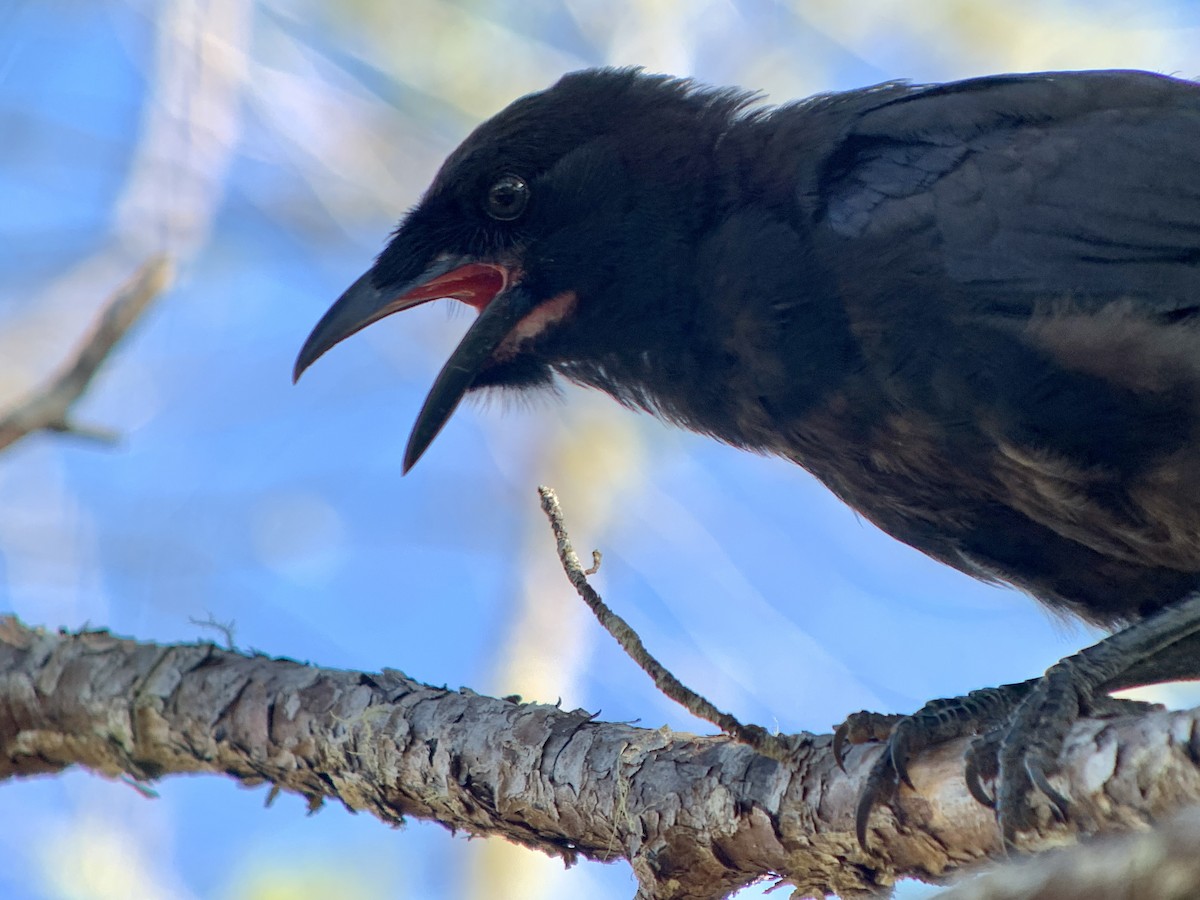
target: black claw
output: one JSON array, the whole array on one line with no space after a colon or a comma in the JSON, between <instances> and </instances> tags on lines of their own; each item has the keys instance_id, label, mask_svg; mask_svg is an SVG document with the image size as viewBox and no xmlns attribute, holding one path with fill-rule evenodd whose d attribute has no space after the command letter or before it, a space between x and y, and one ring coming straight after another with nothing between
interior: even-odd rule
<instances>
[{"instance_id":1,"label":"black claw","mask_svg":"<svg viewBox=\"0 0 1200 900\"><path fill-rule=\"evenodd\" d=\"M885 805L896 796L897 778L889 748L885 747L884 752L878 756L871 769L860 793L855 813L855 830L859 845L867 853L871 852L867 839L869 822L872 813L877 805ZM898 816L899 810L894 810Z\"/></svg>"},{"instance_id":2,"label":"black claw","mask_svg":"<svg viewBox=\"0 0 1200 900\"><path fill-rule=\"evenodd\" d=\"M868 842L868 829L870 817L875 805L876 797L869 787L862 792L859 798L855 813L855 833L860 848L867 853L871 852ZM868 779L868 785L872 779Z\"/></svg>"},{"instance_id":3,"label":"black claw","mask_svg":"<svg viewBox=\"0 0 1200 900\"><path fill-rule=\"evenodd\" d=\"M964 777L968 791L975 800L987 808L995 810L997 802L995 792L989 792L983 783L987 781L995 781L998 776L998 743L997 732L991 732L975 738L968 749L965 760Z\"/></svg>"},{"instance_id":4,"label":"black claw","mask_svg":"<svg viewBox=\"0 0 1200 900\"><path fill-rule=\"evenodd\" d=\"M837 765L842 772L846 772L845 760L848 726L845 721L834 730L832 745L832 751Z\"/></svg>"},{"instance_id":5,"label":"black claw","mask_svg":"<svg viewBox=\"0 0 1200 900\"><path fill-rule=\"evenodd\" d=\"M861 849L867 853L871 852L868 842L867 829L872 806L871 798L861 797L856 811L855 828L857 841Z\"/></svg>"},{"instance_id":6,"label":"black claw","mask_svg":"<svg viewBox=\"0 0 1200 900\"><path fill-rule=\"evenodd\" d=\"M898 818L902 813L894 801L900 784L915 790L908 766L925 748L960 736L976 735L965 757L964 784L977 803L994 810L1007 853L1018 852L1017 835L1038 825L1031 802L1040 791L1052 805L1052 814L1060 823L1070 820L1070 800L1050 784L1048 773L1053 773L1067 728L1089 704L1081 701L1082 691L1071 667L1062 664L1043 678L976 692L962 698L932 701L912 716L903 718L892 726L883 753L876 759L863 786L855 811L855 833L861 847L867 853L870 818L878 805L889 805ZM833 740L834 755L842 769L849 745L882 737L881 718L861 713L851 717L836 730ZM1083 684L1090 694L1092 685Z\"/></svg>"},{"instance_id":7,"label":"black claw","mask_svg":"<svg viewBox=\"0 0 1200 900\"><path fill-rule=\"evenodd\" d=\"M1067 798L1054 788L1050 783L1041 763L1028 759L1025 762L1025 768L1030 780L1052 803L1052 811L1059 824L1064 823L1069 819L1070 803Z\"/></svg>"},{"instance_id":8,"label":"black claw","mask_svg":"<svg viewBox=\"0 0 1200 900\"><path fill-rule=\"evenodd\" d=\"M903 727L907 723L903 723L896 728L889 743L888 753L893 771L897 778L910 789L915 789L907 768L907 762L911 755L911 735L912 729Z\"/></svg>"},{"instance_id":9,"label":"black claw","mask_svg":"<svg viewBox=\"0 0 1200 900\"><path fill-rule=\"evenodd\" d=\"M977 772L967 772L965 778L968 791L973 798L984 807L990 809L995 810L996 804L994 796L987 792Z\"/></svg>"},{"instance_id":10,"label":"black claw","mask_svg":"<svg viewBox=\"0 0 1200 900\"><path fill-rule=\"evenodd\" d=\"M994 795L987 792L979 769L968 763L964 776L968 791L975 800L985 807L993 810L997 807Z\"/></svg>"}]
</instances>

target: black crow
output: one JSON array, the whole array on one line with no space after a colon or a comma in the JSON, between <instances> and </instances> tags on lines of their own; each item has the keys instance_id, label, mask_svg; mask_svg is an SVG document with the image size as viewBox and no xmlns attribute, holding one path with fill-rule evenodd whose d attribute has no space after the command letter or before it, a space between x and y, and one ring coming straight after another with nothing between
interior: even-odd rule
<instances>
[{"instance_id":1,"label":"black crow","mask_svg":"<svg viewBox=\"0 0 1200 900\"><path fill-rule=\"evenodd\" d=\"M1052 668L1042 679L931 704L893 730L859 807L858 833L865 846L870 808L905 775L907 754L933 739L986 731L967 773L975 795L996 806L1006 840L1033 823L1031 802L1040 790L1065 814L1068 803L1046 781L1072 720L1112 710L1111 688L1200 673L1200 207L1200 84L1143 72L1109 71L1003 75L935 85L888 84L766 108L754 95L626 69L570 73L546 91L523 97L475 130L449 158L374 265L328 311L299 353L296 376L335 344L379 318L435 298L457 298L480 313L438 376L413 429L403 466L413 466L468 391L492 386L527 390L551 386L556 375L606 392L622 403L735 446L786 458L810 471L851 507L896 538L974 577L1016 585L1052 609L1122 632ZM986 775L998 775L994 796L981 788Z\"/></svg>"}]
</instances>

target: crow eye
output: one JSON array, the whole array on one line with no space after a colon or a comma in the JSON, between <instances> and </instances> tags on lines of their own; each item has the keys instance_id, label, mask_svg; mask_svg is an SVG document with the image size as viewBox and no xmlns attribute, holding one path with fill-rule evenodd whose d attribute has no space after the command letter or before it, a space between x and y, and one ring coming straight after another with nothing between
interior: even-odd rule
<instances>
[{"instance_id":1,"label":"crow eye","mask_svg":"<svg viewBox=\"0 0 1200 900\"><path fill-rule=\"evenodd\" d=\"M527 184L517 176L509 174L499 178L488 191L486 202L486 211L492 218L502 221L513 220L520 216L528 203L530 191Z\"/></svg>"}]
</instances>

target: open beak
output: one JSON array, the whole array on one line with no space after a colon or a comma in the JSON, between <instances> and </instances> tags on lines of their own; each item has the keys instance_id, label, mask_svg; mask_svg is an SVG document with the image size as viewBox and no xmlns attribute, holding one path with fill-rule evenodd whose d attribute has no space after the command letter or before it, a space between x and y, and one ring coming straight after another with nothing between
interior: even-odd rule
<instances>
[{"instance_id":1,"label":"open beak","mask_svg":"<svg viewBox=\"0 0 1200 900\"><path fill-rule=\"evenodd\" d=\"M408 472L442 429L485 364L532 306L528 293L510 282L510 270L498 264L476 262L457 257L437 260L411 281L395 286L376 286L373 269L358 279L331 307L314 328L299 353L292 376L295 381L317 359L336 344L386 316L437 298L456 298L480 310L480 314L439 373L417 417L405 451L403 471Z\"/></svg>"}]
</instances>

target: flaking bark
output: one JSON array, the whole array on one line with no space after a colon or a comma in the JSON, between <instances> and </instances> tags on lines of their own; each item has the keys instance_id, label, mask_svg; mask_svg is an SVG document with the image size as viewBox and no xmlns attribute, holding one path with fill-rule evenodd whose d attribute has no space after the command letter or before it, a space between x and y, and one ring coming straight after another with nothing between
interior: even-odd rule
<instances>
[{"instance_id":1,"label":"flaking bark","mask_svg":"<svg viewBox=\"0 0 1200 900\"><path fill-rule=\"evenodd\" d=\"M829 736L791 735L794 761L787 767L725 737L705 737L596 721L585 711L504 700L420 684L391 669L377 674L341 671L221 649L211 644L161 645L118 638L106 632L52 633L0 619L0 776L34 775L80 764L104 776L151 780L179 772L211 772L302 794L315 807L330 798L394 825L413 815L473 834L499 835L564 859L629 860L647 900L713 900L759 878L784 877L804 896L833 892L847 898L878 892L900 877L942 878L1000 852L992 816L967 796L961 779L962 742L921 757L912 772L919 793L904 792L898 804L906 825L885 812L875 817L875 841L885 852L869 859L853 838L853 810L859 784L878 748L854 748L844 774L833 763ZM1080 723L1064 755L1066 785L1076 799L1076 821L1030 838L1030 850L1073 841L1076 829L1136 828L1200 800L1200 775L1194 763L1200 712L1156 713L1139 720Z\"/></svg>"}]
</instances>

